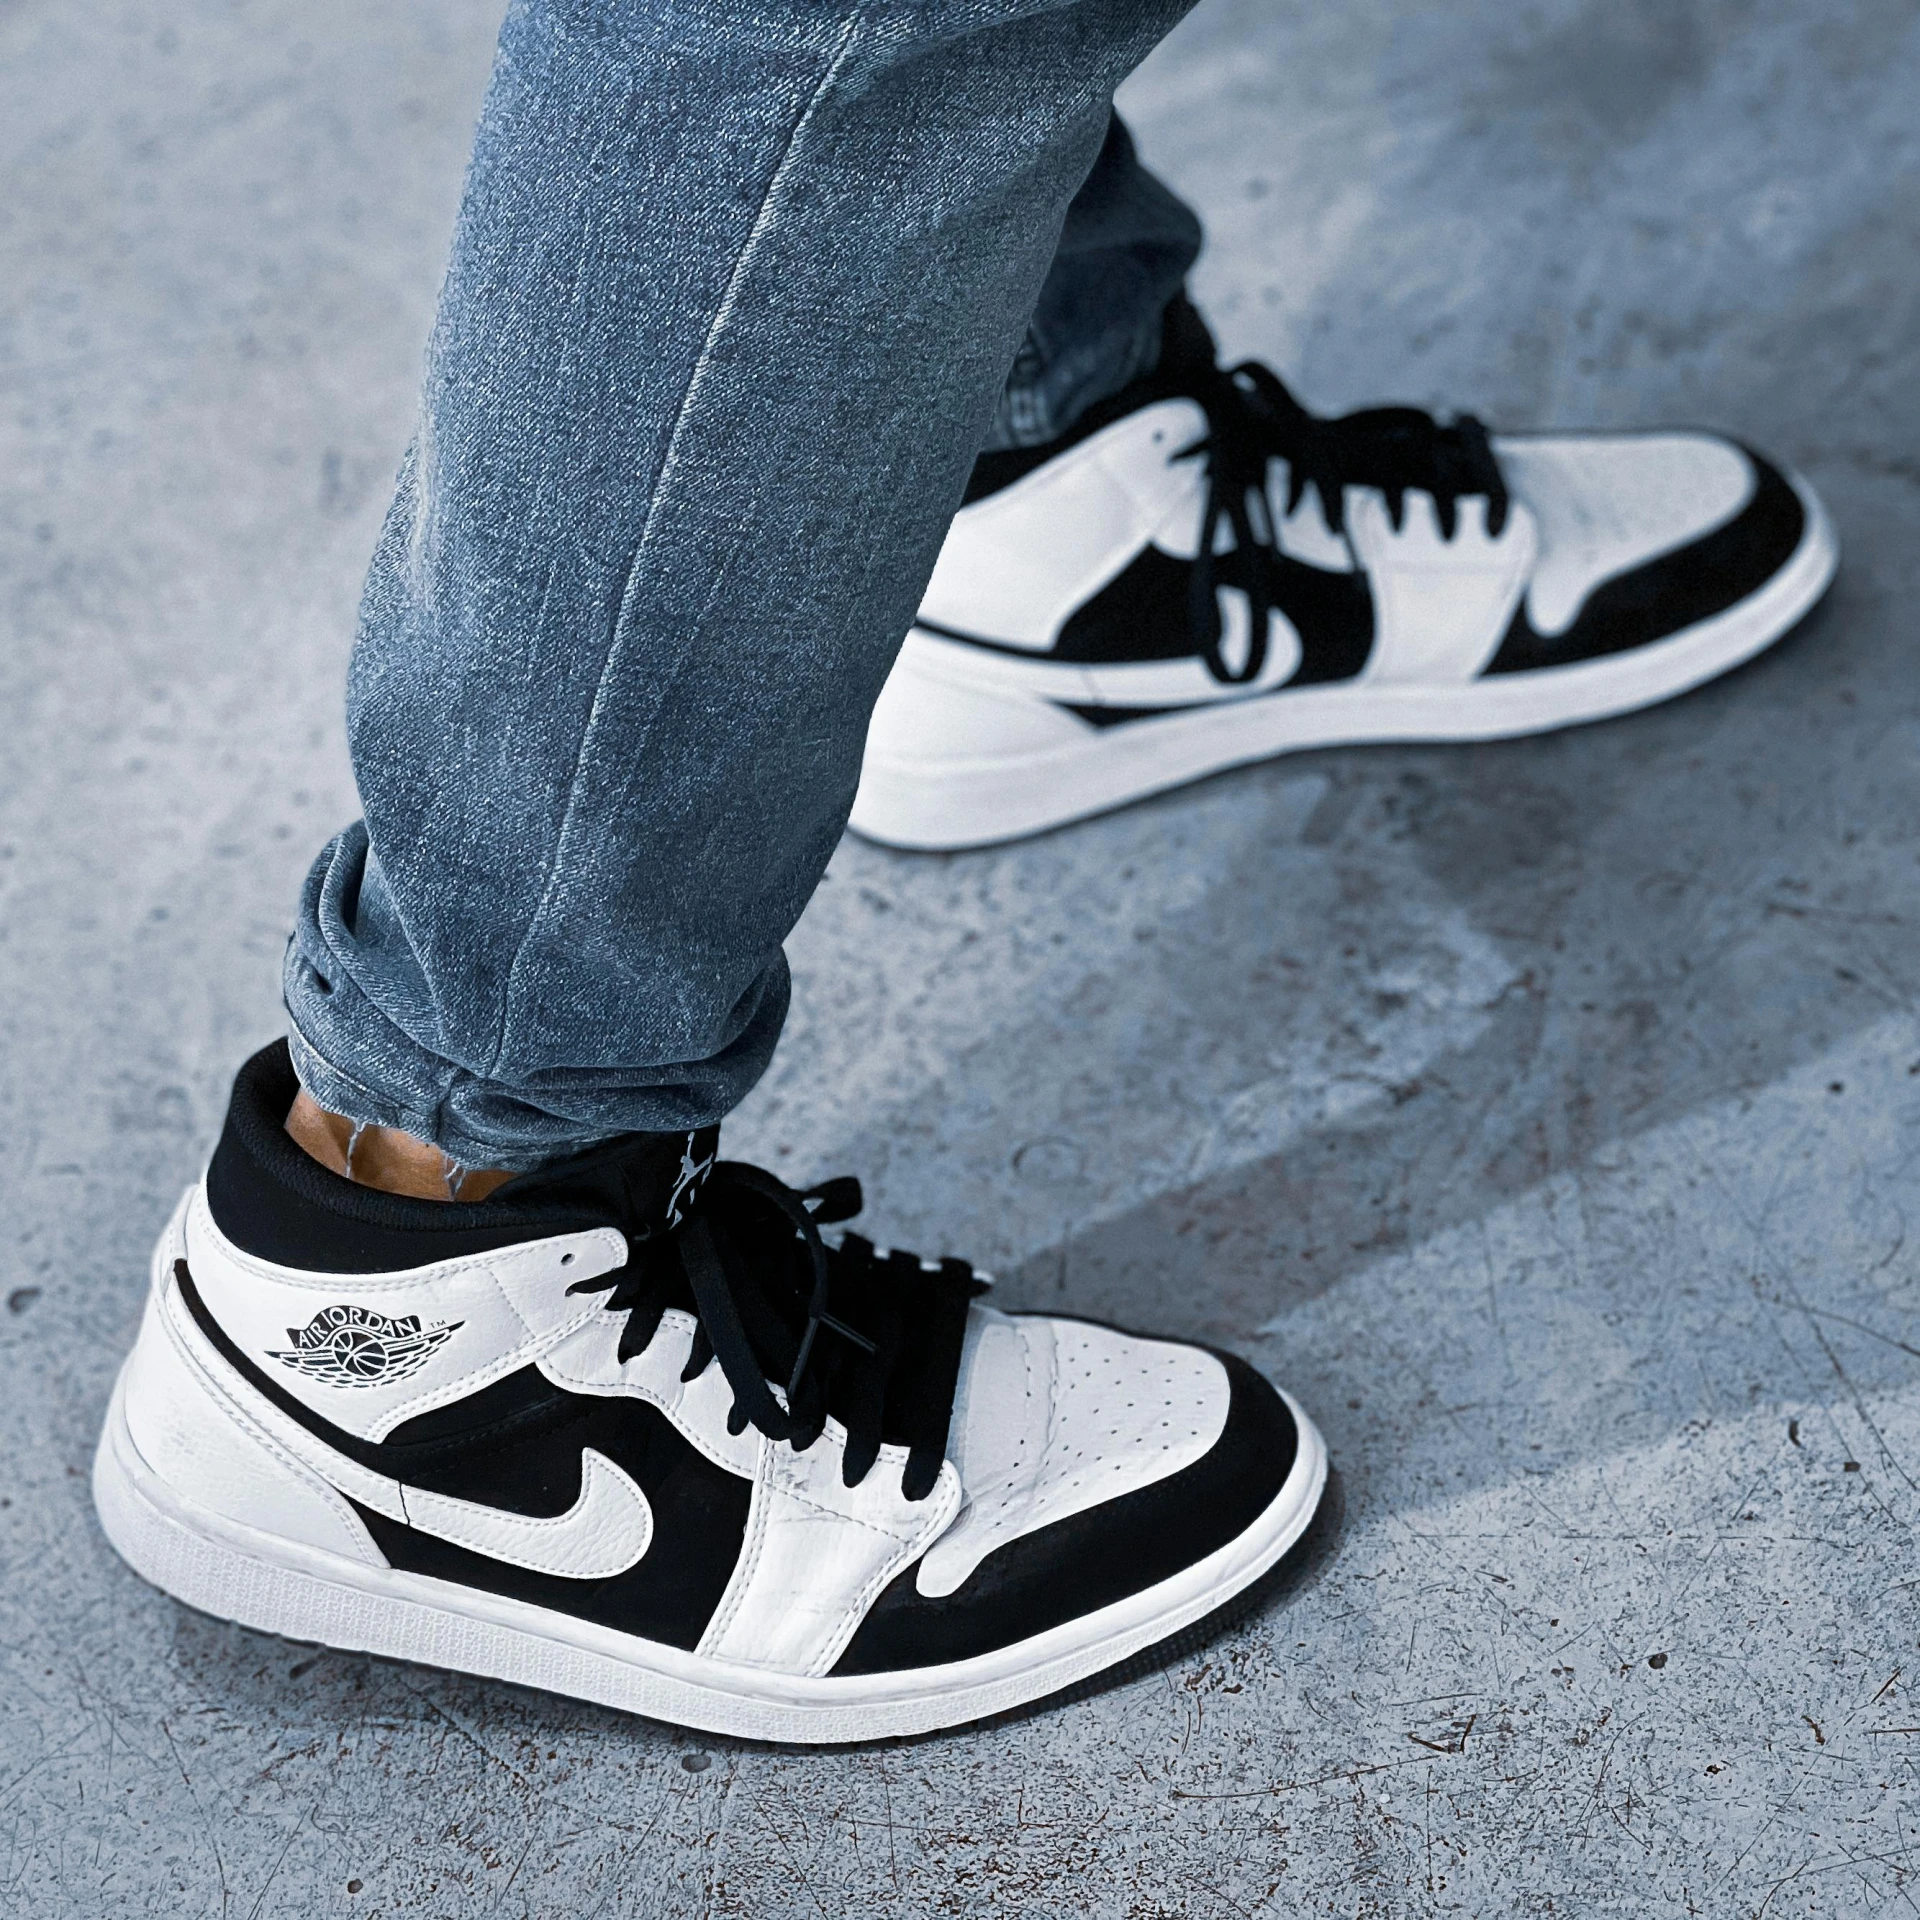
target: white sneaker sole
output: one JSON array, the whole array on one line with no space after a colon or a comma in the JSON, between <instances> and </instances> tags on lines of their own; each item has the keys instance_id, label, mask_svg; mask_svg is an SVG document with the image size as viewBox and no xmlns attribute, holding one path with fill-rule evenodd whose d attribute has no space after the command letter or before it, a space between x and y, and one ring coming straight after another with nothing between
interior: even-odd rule
<instances>
[{"instance_id":1,"label":"white sneaker sole","mask_svg":"<svg viewBox=\"0 0 1920 1920\"><path fill-rule=\"evenodd\" d=\"M1785 635L1820 600L1837 566L1838 543L1822 503L1805 481L1788 474L1807 516L1802 542L1784 567L1750 598L1665 640L1617 656L1449 686L1335 684L1222 701L1181 715L1130 722L1039 753L947 760L895 757L869 747L849 825L866 838L905 850L952 850L1015 839L1096 814L1228 768L1294 751L1340 745L1485 740L1523 736L1617 716L1668 700L1733 669Z\"/></svg>"},{"instance_id":2,"label":"white sneaker sole","mask_svg":"<svg viewBox=\"0 0 1920 1920\"><path fill-rule=\"evenodd\" d=\"M1300 1407L1287 1399L1300 1435L1299 1455L1281 1491L1246 1534L1168 1581L1017 1645L963 1662L876 1676L807 1678L725 1664L524 1603L396 1569L367 1567L217 1516L166 1484L139 1453L124 1416L122 1383L116 1386L94 1463L93 1492L101 1524L111 1544L140 1576L192 1607L245 1626L339 1649L376 1654L522 1684L717 1734L798 1745L860 1742L963 1725L1060 1692L1164 1641L1218 1609L1265 1574L1303 1534L1320 1501L1328 1473L1325 1444Z\"/></svg>"}]
</instances>

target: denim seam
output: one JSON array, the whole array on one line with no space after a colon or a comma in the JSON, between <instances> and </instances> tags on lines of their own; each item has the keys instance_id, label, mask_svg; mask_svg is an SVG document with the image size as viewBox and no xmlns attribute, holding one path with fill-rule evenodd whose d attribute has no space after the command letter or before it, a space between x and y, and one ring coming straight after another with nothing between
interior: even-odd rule
<instances>
[{"instance_id":1,"label":"denim seam","mask_svg":"<svg viewBox=\"0 0 1920 1920\"><path fill-rule=\"evenodd\" d=\"M384 1095L338 1065L330 1051L316 1044L288 1005L286 1009L289 1028L302 1047L342 1082L364 1094L369 1108L376 1111L402 1113L421 1123L402 1128L422 1139L433 1140L446 1113L445 1091L430 1109ZM397 1027L393 1029L414 1046L418 1044ZM347 1118L361 1118L352 1113Z\"/></svg>"},{"instance_id":2,"label":"denim seam","mask_svg":"<svg viewBox=\"0 0 1920 1920\"><path fill-rule=\"evenodd\" d=\"M566 867L568 843L580 801L587 759L604 706L655 521L668 494L682 435L713 359L719 339L733 315L741 282L773 220L802 138L849 59L858 30L860 11L857 4L844 18L833 52L817 85L795 121L736 260L677 409L657 482L639 533L601 673L578 748L568 796L539 901L510 963L495 1045L486 1076L495 1079L508 1049L522 964L541 929Z\"/></svg>"},{"instance_id":3,"label":"denim seam","mask_svg":"<svg viewBox=\"0 0 1920 1920\"><path fill-rule=\"evenodd\" d=\"M354 1074L340 1067L333 1059L329 1051L317 1044L303 1026L291 1008L286 1008L289 1027L303 1045L335 1075L367 1096L370 1101L383 1106L400 1106L404 1104L379 1093Z\"/></svg>"}]
</instances>

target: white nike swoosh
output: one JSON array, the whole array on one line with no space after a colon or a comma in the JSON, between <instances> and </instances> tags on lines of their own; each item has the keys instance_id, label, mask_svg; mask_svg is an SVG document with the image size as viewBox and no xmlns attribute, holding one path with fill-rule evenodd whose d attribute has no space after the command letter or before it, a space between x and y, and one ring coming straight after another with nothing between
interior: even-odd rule
<instances>
[{"instance_id":1,"label":"white nike swoosh","mask_svg":"<svg viewBox=\"0 0 1920 1920\"><path fill-rule=\"evenodd\" d=\"M653 1516L644 1492L622 1468L591 1447L582 1451L582 1484L578 1499L565 1513L550 1517L528 1516L404 1485L399 1488L410 1526L468 1550L538 1572L574 1579L604 1579L627 1570L645 1556L652 1538Z\"/></svg>"},{"instance_id":2,"label":"white nike swoosh","mask_svg":"<svg viewBox=\"0 0 1920 1920\"><path fill-rule=\"evenodd\" d=\"M179 1299L177 1287L168 1287L169 1327L203 1376L241 1410L249 1423L266 1428L287 1453L360 1505L454 1545L538 1573L579 1580L607 1579L636 1565L648 1551L653 1533L653 1513L644 1492L621 1467L593 1448L582 1448L581 1493L566 1513L547 1517L526 1515L406 1485L362 1465L334 1449L261 1396L212 1350Z\"/></svg>"},{"instance_id":3,"label":"white nike swoosh","mask_svg":"<svg viewBox=\"0 0 1920 1920\"><path fill-rule=\"evenodd\" d=\"M365 1469L289 1420L287 1427L301 1436L295 1448L305 1463L340 1491L412 1527L458 1547L538 1573L573 1579L604 1579L627 1570L644 1558L653 1537L653 1515L645 1493L621 1467L593 1448L582 1448L581 1491L572 1507L556 1516L531 1516L411 1486Z\"/></svg>"},{"instance_id":4,"label":"white nike swoosh","mask_svg":"<svg viewBox=\"0 0 1920 1920\"><path fill-rule=\"evenodd\" d=\"M531 1516L403 1484L358 1465L291 1421L286 1425L301 1436L296 1448L304 1462L347 1495L405 1524L458 1547L538 1573L579 1580L609 1578L637 1564L649 1550L654 1518L644 1492L621 1467L593 1448L582 1448L581 1491L572 1507L556 1516Z\"/></svg>"}]
</instances>

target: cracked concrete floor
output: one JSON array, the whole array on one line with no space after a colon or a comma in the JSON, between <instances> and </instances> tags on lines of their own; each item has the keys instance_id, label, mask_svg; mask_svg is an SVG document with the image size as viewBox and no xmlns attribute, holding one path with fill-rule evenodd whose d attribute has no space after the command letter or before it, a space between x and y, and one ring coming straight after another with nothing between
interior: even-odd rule
<instances>
[{"instance_id":1,"label":"cracked concrete floor","mask_svg":"<svg viewBox=\"0 0 1920 1920\"><path fill-rule=\"evenodd\" d=\"M1344 1519L1271 1613L1201 1657L1060 1711L916 1745L806 1756L702 1740L527 1693L282 1644L183 1612L127 1575L94 1529L83 1476L111 1372L133 1329L148 1237L213 1136L232 1066L275 1027L275 961L296 880L320 835L351 813L338 699L353 600L399 444L493 19L447 0L195 0L73 8L0 6L0 713L0 1201L5 1217L0 1507L0 1911L38 1916L556 1915L1881 1915L1920 1910L1920 1245L1908 1233L1920 1099L1920 681L1910 661L1917 541L1920 15L1910 0L1553 0L1438 10L1399 0L1306 11L1209 0L1129 89L1142 143L1209 215L1200 293L1233 350L1271 356L1323 408L1394 396L1472 407L1506 426L1703 419L1780 450L1826 490L1848 550L1839 590L1797 639L1734 679L1638 720L1503 748L1330 753L1271 764L1027 846L931 860L846 844L794 944L799 990L792 1038L733 1141L795 1173L859 1171L887 1236L977 1252L1014 1296L1208 1334L1267 1364L1322 1416L1344 1479Z\"/></svg>"}]
</instances>

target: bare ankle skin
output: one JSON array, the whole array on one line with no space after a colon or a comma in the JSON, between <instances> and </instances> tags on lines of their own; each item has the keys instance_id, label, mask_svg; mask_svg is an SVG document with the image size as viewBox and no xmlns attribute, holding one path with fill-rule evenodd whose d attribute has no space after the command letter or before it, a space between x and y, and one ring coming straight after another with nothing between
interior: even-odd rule
<instances>
[{"instance_id":1,"label":"bare ankle skin","mask_svg":"<svg viewBox=\"0 0 1920 1920\"><path fill-rule=\"evenodd\" d=\"M466 1168L450 1159L440 1149L394 1128L358 1122L323 1109L301 1088L287 1117L286 1132L308 1155L333 1172L361 1184L396 1195L437 1201L480 1201L513 1176L509 1170Z\"/></svg>"}]
</instances>

